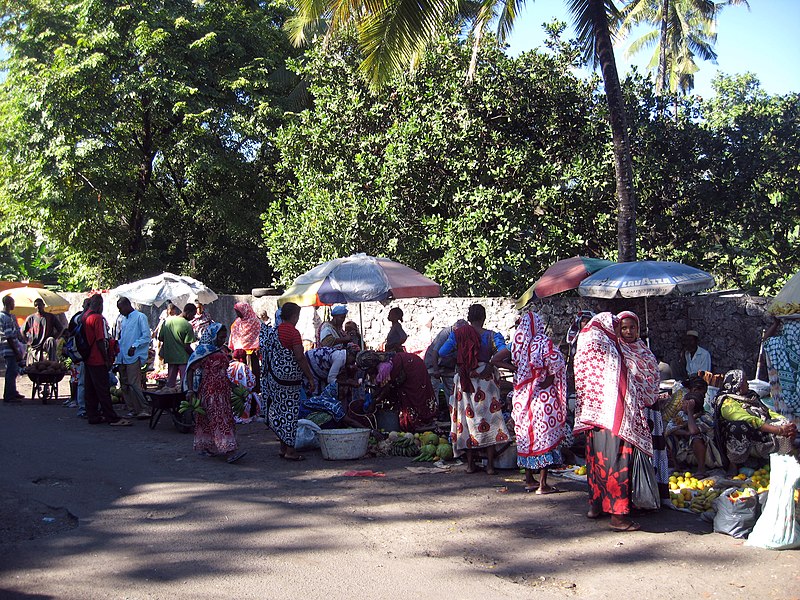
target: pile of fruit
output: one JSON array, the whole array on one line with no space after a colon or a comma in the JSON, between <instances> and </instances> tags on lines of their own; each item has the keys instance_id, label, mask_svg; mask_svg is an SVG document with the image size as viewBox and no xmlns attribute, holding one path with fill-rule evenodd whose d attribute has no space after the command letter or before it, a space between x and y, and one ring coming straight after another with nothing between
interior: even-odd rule
<instances>
[{"instance_id":1,"label":"pile of fruit","mask_svg":"<svg viewBox=\"0 0 800 600\"><path fill-rule=\"evenodd\" d=\"M587 469L586 465L583 465L576 467L573 471L574 474L579 475L586 475L587 473Z\"/></svg>"},{"instance_id":2,"label":"pile of fruit","mask_svg":"<svg viewBox=\"0 0 800 600\"><path fill-rule=\"evenodd\" d=\"M784 303L780 302L778 303L774 303L768 308L768 312L773 315L777 316L797 314L800 313L800 303Z\"/></svg>"},{"instance_id":3,"label":"pile of fruit","mask_svg":"<svg viewBox=\"0 0 800 600\"><path fill-rule=\"evenodd\" d=\"M59 361L41 360L42 361L33 362L25 368L25 372L32 375L62 375L67 371L67 367Z\"/></svg>"},{"instance_id":4,"label":"pile of fruit","mask_svg":"<svg viewBox=\"0 0 800 600\"><path fill-rule=\"evenodd\" d=\"M690 472L674 472L669 479L670 498L674 506L680 509L687 508L696 513L704 512L710 509L714 499L722 493L713 488L714 481L710 479L703 479L699 480Z\"/></svg>"},{"instance_id":5,"label":"pile of fruit","mask_svg":"<svg viewBox=\"0 0 800 600\"><path fill-rule=\"evenodd\" d=\"M389 433L385 439L377 444L377 453L385 455L409 457L418 462L434 462L438 460L450 460L454 456L452 447L447 439L429 431L421 434L415 434L407 432L393 432Z\"/></svg>"}]
</instances>

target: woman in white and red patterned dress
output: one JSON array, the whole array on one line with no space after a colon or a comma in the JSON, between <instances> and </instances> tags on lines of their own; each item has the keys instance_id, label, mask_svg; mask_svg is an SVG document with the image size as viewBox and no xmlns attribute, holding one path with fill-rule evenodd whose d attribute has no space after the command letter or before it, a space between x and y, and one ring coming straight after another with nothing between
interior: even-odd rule
<instances>
[{"instance_id":1,"label":"woman in white and red patterned dress","mask_svg":"<svg viewBox=\"0 0 800 600\"><path fill-rule=\"evenodd\" d=\"M605 513L611 514L611 529L619 531L636 531L641 525L630 520L632 483L632 470L635 453L642 453L648 457L653 455L652 439L645 414L646 407L653 403L657 396L650 388L655 384L626 362L627 355L620 337L620 322L613 314L604 312L595 316L580 333L575 360L576 408L574 432L587 431L586 453L590 506L587 516L595 520Z\"/></svg>"},{"instance_id":2,"label":"woman in white and red patterned dress","mask_svg":"<svg viewBox=\"0 0 800 600\"><path fill-rule=\"evenodd\" d=\"M514 335L510 350L502 350L491 361L501 367L510 358L514 373L514 388L512 404L512 416L515 427L518 466L525 468L526 478L526 491L542 494L557 492L556 488L547 484L547 469L552 465L562 463L559 447L566 434L566 364L563 356L545 333L544 323L536 313L528 311L521 318ZM539 471L539 482L534 479L534 471Z\"/></svg>"}]
</instances>

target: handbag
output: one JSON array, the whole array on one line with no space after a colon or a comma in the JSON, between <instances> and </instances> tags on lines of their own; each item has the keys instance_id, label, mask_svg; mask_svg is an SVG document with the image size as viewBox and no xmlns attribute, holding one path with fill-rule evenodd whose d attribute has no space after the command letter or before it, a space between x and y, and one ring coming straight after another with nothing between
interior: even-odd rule
<instances>
[{"instance_id":1,"label":"handbag","mask_svg":"<svg viewBox=\"0 0 800 600\"><path fill-rule=\"evenodd\" d=\"M639 449L634 448L633 455L631 479L631 501L638 508L644 510L654 510L660 508L660 500L657 482L654 468L649 457Z\"/></svg>"}]
</instances>

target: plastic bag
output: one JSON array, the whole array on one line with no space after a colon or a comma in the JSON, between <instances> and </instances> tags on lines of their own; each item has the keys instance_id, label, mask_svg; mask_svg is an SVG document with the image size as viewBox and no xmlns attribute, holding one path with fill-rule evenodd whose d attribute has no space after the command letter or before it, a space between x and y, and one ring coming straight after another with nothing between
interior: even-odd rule
<instances>
[{"instance_id":1,"label":"plastic bag","mask_svg":"<svg viewBox=\"0 0 800 600\"><path fill-rule=\"evenodd\" d=\"M631 500L634 505L640 509L647 510L659 509L660 505L659 492L654 469L651 461L649 457L638 449L634 449L633 455L631 481Z\"/></svg>"},{"instance_id":2,"label":"plastic bag","mask_svg":"<svg viewBox=\"0 0 800 600\"><path fill-rule=\"evenodd\" d=\"M741 492L740 488L733 487L725 490L714 502L716 513L714 520L714 531L732 536L736 538L746 538L753 529L760 512L759 499L757 495L736 498L734 502L731 498L732 494Z\"/></svg>"},{"instance_id":3,"label":"plastic bag","mask_svg":"<svg viewBox=\"0 0 800 600\"><path fill-rule=\"evenodd\" d=\"M299 419L297 423L297 428L295 442L295 450L305 450L319 448L320 446L318 435L322 430L316 423L306 419Z\"/></svg>"},{"instance_id":4,"label":"plastic bag","mask_svg":"<svg viewBox=\"0 0 800 600\"><path fill-rule=\"evenodd\" d=\"M745 545L769 549L788 549L800 547L800 526L796 519L796 504L794 498L794 491L800 482L800 464L791 456L775 454L770 454L770 489L766 504Z\"/></svg>"}]
</instances>

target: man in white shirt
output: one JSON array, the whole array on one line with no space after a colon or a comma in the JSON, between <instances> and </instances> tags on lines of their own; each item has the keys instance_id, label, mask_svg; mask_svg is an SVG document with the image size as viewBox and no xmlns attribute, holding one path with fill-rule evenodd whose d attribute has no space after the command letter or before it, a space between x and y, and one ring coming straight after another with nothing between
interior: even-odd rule
<instances>
[{"instance_id":1,"label":"man in white shirt","mask_svg":"<svg viewBox=\"0 0 800 600\"><path fill-rule=\"evenodd\" d=\"M698 346L699 338L699 333L695 330L690 330L685 333L683 344L683 354L686 371L687 376L695 375L700 371L705 371L712 372L711 361L711 355L707 350Z\"/></svg>"},{"instance_id":2,"label":"man in white shirt","mask_svg":"<svg viewBox=\"0 0 800 600\"><path fill-rule=\"evenodd\" d=\"M123 397L130 412L127 416L142 419L149 418L150 414L147 403L142 391L141 368L147 361L151 335L147 316L133 308L129 299L123 297L116 303L121 317L118 319L119 353L116 359Z\"/></svg>"}]
</instances>

